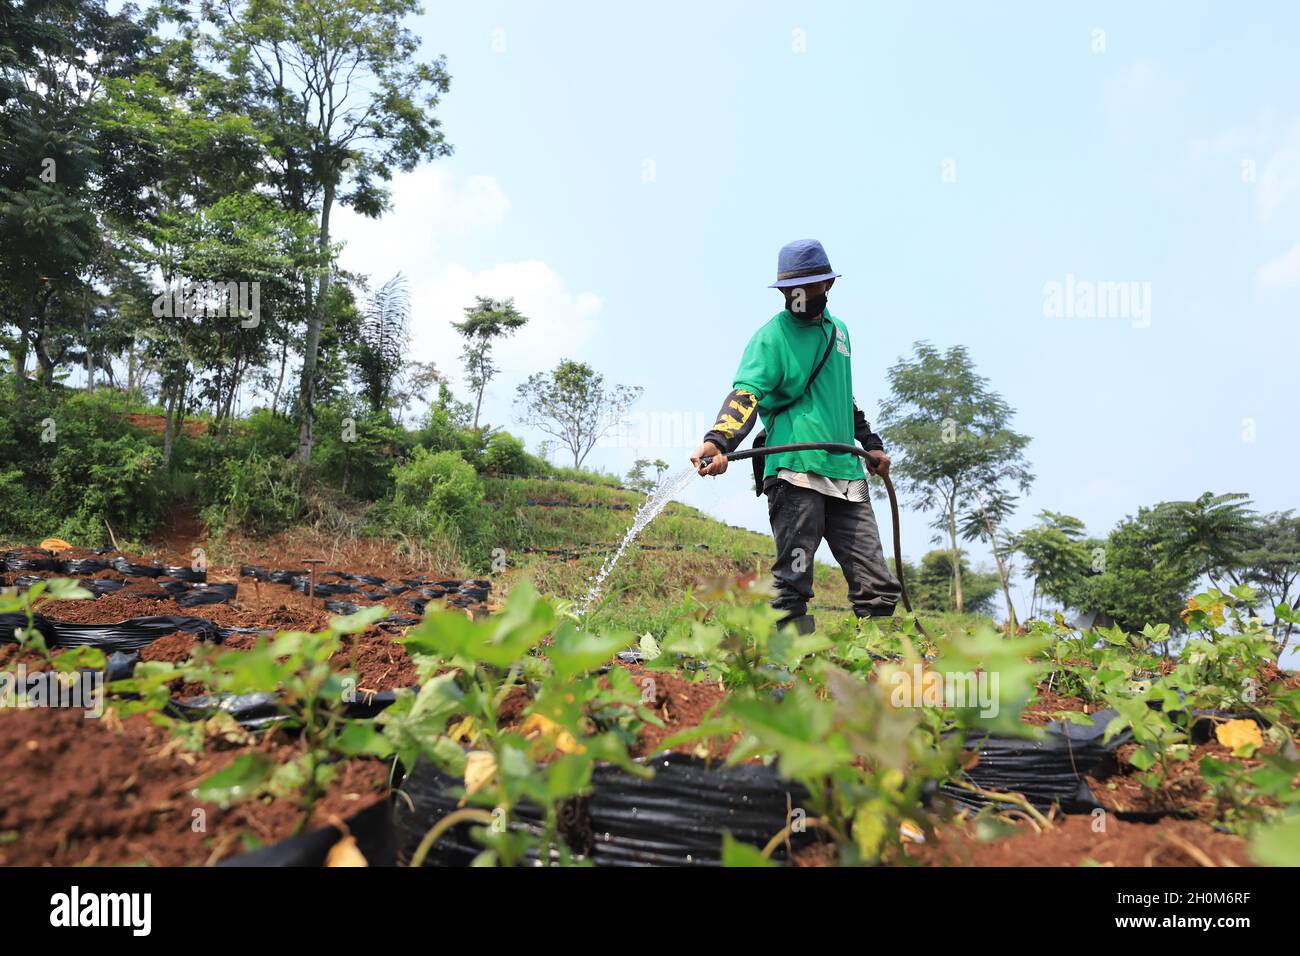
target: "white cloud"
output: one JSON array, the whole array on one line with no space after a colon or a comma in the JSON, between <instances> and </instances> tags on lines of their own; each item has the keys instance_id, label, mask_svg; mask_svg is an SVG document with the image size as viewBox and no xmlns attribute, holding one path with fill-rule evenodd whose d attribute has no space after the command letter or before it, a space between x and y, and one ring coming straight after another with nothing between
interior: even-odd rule
<instances>
[{"instance_id":1,"label":"white cloud","mask_svg":"<svg viewBox=\"0 0 1300 956\"><path fill-rule=\"evenodd\" d=\"M1187 167L1180 175L1168 175L1164 186L1179 189L1186 188L1196 177L1221 176L1227 163L1231 175L1255 189L1257 211L1262 222L1268 222L1287 206L1300 198L1300 120L1282 120L1273 112L1265 111L1247 126L1224 129L1207 136L1195 138L1189 143Z\"/></svg>"},{"instance_id":2,"label":"white cloud","mask_svg":"<svg viewBox=\"0 0 1300 956\"><path fill-rule=\"evenodd\" d=\"M464 310L480 295L500 299L511 298L530 323L494 348L494 359L502 372L488 391L510 397L501 383L516 383L533 372L551 367L562 357L583 358L583 351L596 333L601 300L594 292L571 290L564 279L543 261L532 259L479 265L458 261L455 252L470 238L490 240L506 221L512 204L497 180L488 174L458 177L446 167L428 165L393 178L391 213L372 221L343 208L336 217L335 237L345 243L340 259L344 268L369 277L373 286L400 271L407 277L412 309L410 358L432 362L455 383L461 379L461 341L449 323L464 320ZM456 390L461 399L468 397L463 387Z\"/></svg>"},{"instance_id":3,"label":"white cloud","mask_svg":"<svg viewBox=\"0 0 1300 956\"><path fill-rule=\"evenodd\" d=\"M436 362L441 370L454 374L458 372L461 341L449 323L463 320L465 307L473 304L478 294L498 299L513 298L518 309L530 319L525 327L495 346L493 356L503 379L514 380L552 366L562 357L580 358L583 350L597 332L596 317L602 300L592 292L573 292L556 272L539 260L499 264L476 271L459 264L448 264L436 270L411 274L411 290L413 317L411 357Z\"/></svg>"},{"instance_id":4,"label":"white cloud","mask_svg":"<svg viewBox=\"0 0 1300 956\"><path fill-rule=\"evenodd\" d=\"M1288 251L1265 262L1258 270L1257 277L1261 284L1272 287L1285 287L1300 284L1300 242Z\"/></svg>"},{"instance_id":5,"label":"white cloud","mask_svg":"<svg viewBox=\"0 0 1300 956\"><path fill-rule=\"evenodd\" d=\"M471 175L460 181L448 167L429 164L410 172L395 175L391 185L392 210L380 219L370 219L345 208L337 210L335 236L346 241L344 260L352 269L351 259L381 265L395 258L418 258L426 261L451 239L461 239L490 230L502 223L512 206L497 180L489 175ZM397 270L389 268L385 276Z\"/></svg>"}]
</instances>

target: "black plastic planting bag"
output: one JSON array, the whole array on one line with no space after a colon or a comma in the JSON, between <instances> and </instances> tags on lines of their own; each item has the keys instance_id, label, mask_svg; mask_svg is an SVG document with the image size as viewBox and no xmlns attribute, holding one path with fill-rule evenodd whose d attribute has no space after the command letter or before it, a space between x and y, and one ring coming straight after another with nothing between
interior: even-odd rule
<instances>
[{"instance_id":1,"label":"black plastic planting bag","mask_svg":"<svg viewBox=\"0 0 1300 956\"><path fill-rule=\"evenodd\" d=\"M226 603L235 597L238 585L234 583L210 583L190 586L175 598L177 604L184 607Z\"/></svg>"},{"instance_id":2,"label":"black plastic planting bag","mask_svg":"<svg viewBox=\"0 0 1300 956\"><path fill-rule=\"evenodd\" d=\"M1077 725L1067 721L1055 721L1043 726L1048 735L1042 740L967 733L966 748L977 753L977 762L964 773L968 781L983 790L1019 793L1038 809L1045 809L1057 802L1065 812L1085 812L1099 805L1084 779L1085 775L1104 776L1115 769L1115 749L1133 739L1127 730L1103 743L1104 729L1117 712L1111 709L1093 713L1094 725ZM946 783L941 789L946 795L963 804L979 808L990 802L989 798Z\"/></svg>"},{"instance_id":3,"label":"black plastic planting bag","mask_svg":"<svg viewBox=\"0 0 1300 956\"><path fill-rule=\"evenodd\" d=\"M281 841L254 851L220 861L217 866L228 867L321 867L325 865L329 852L344 836L344 832L335 826L330 826ZM359 850L370 866L393 866L396 859L396 844L391 802L384 800L348 818L345 822L347 833L353 837Z\"/></svg>"},{"instance_id":4,"label":"black plastic planting bag","mask_svg":"<svg viewBox=\"0 0 1300 956\"><path fill-rule=\"evenodd\" d=\"M196 634L201 640L220 641L227 632L208 619L195 617L162 615L133 618L116 623L100 624L84 624L55 621L39 614L33 616L33 626L41 632L48 647L68 647L88 645L102 649L106 652L138 650L164 635L179 632ZM0 618L0 642L16 643L15 629L27 627L26 614L2 614Z\"/></svg>"},{"instance_id":5,"label":"black plastic planting bag","mask_svg":"<svg viewBox=\"0 0 1300 956\"><path fill-rule=\"evenodd\" d=\"M762 847L787 825L787 797L791 808L807 807L807 793L798 785L782 779L773 767L748 764L730 767L681 754L663 753L644 761L654 770L654 777L645 781L609 764L595 768L590 796L571 803L562 815L560 833L574 852L585 854L598 866L720 866L724 830L743 842ZM399 861L408 862L430 827L458 807L457 782L423 760L407 775L395 804ZM466 824L449 829L426 857L426 865L465 866L483 849L471 836L473 825ZM516 809L516 823L523 828L535 829L541 818L536 809L525 805ZM809 833L791 834L791 844L797 848L813 839ZM774 856L784 860L784 846Z\"/></svg>"},{"instance_id":6,"label":"black plastic planting bag","mask_svg":"<svg viewBox=\"0 0 1300 956\"><path fill-rule=\"evenodd\" d=\"M164 568L160 565L137 563L131 562L124 557L119 557L112 560L112 568L125 576L158 577L164 575Z\"/></svg>"},{"instance_id":7,"label":"black plastic planting bag","mask_svg":"<svg viewBox=\"0 0 1300 956\"><path fill-rule=\"evenodd\" d=\"M35 556L23 557L21 552L9 551L4 554L4 566L9 571L56 571L60 569L60 562L51 555L47 556L47 552L34 552Z\"/></svg>"},{"instance_id":8,"label":"black plastic planting bag","mask_svg":"<svg viewBox=\"0 0 1300 956\"><path fill-rule=\"evenodd\" d=\"M77 575L86 574L93 574L108 569L111 565L110 561L103 559L68 559L60 562L60 569L65 573Z\"/></svg>"},{"instance_id":9,"label":"black plastic planting bag","mask_svg":"<svg viewBox=\"0 0 1300 956\"><path fill-rule=\"evenodd\" d=\"M182 581L193 583L202 583L207 581L207 570L196 570L189 566L163 566L163 575Z\"/></svg>"},{"instance_id":10,"label":"black plastic planting bag","mask_svg":"<svg viewBox=\"0 0 1300 956\"><path fill-rule=\"evenodd\" d=\"M285 720L286 716L277 704L277 696L271 693L258 692L240 695L198 696L184 698L172 698L170 708L174 714L187 720L205 719L220 711L227 713L240 725L251 730L260 729ZM360 693L342 709L345 717L352 719L371 719L395 701L396 691L385 691L373 693Z\"/></svg>"},{"instance_id":11,"label":"black plastic planting bag","mask_svg":"<svg viewBox=\"0 0 1300 956\"><path fill-rule=\"evenodd\" d=\"M808 794L801 786L781 778L774 767L754 764L725 767L682 754L666 753L645 761L656 772L651 780L638 779L613 766L598 767L593 774L594 791L586 804L593 836L593 859L597 865L618 866L685 865L720 866L723 830L742 842L761 847L787 825L787 798L791 807L807 807ZM797 847L812 840L810 833L792 834L792 844Z\"/></svg>"}]
</instances>

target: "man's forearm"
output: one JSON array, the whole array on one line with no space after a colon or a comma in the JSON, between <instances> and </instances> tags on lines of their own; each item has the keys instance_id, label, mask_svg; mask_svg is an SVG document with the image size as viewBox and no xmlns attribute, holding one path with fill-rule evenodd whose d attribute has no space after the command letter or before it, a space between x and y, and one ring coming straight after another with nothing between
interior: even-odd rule
<instances>
[{"instance_id":1,"label":"man's forearm","mask_svg":"<svg viewBox=\"0 0 1300 956\"><path fill-rule=\"evenodd\" d=\"M735 389L728 395L721 408L717 420L713 426L705 435L703 441L712 443L725 454L729 454L737 449L751 431L756 420L757 398L753 393L742 389Z\"/></svg>"},{"instance_id":2,"label":"man's forearm","mask_svg":"<svg viewBox=\"0 0 1300 956\"><path fill-rule=\"evenodd\" d=\"M870 424L866 420L864 413L854 401L854 432L855 438L865 450L874 451L883 451L884 447L882 438L871 430Z\"/></svg>"}]
</instances>

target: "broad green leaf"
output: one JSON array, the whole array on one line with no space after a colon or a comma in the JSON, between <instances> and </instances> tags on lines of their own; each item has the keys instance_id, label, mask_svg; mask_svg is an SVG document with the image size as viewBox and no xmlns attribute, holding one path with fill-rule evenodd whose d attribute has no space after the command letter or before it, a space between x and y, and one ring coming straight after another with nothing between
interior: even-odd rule
<instances>
[{"instance_id":1,"label":"broad green leaf","mask_svg":"<svg viewBox=\"0 0 1300 956\"><path fill-rule=\"evenodd\" d=\"M195 795L197 799L218 804L224 807L255 796L277 768L275 763L261 753L247 753L239 756L228 766L210 776L196 788Z\"/></svg>"}]
</instances>

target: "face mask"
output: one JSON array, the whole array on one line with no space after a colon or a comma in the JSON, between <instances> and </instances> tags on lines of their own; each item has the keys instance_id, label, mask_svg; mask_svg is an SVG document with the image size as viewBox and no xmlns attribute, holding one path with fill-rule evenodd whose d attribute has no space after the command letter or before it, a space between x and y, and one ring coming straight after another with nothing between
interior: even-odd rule
<instances>
[{"instance_id":1,"label":"face mask","mask_svg":"<svg viewBox=\"0 0 1300 956\"><path fill-rule=\"evenodd\" d=\"M811 318L821 315L827 306L828 296L824 293L816 296L791 296L787 303L788 310L798 318Z\"/></svg>"}]
</instances>

